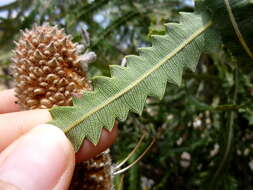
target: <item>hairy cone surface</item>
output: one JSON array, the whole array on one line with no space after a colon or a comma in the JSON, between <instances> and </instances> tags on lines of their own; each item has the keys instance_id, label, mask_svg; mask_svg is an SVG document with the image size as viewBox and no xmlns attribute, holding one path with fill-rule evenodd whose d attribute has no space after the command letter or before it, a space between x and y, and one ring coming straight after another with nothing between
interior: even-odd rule
<instances>
[{"instance_id":1,"label":"hairy cone surface","mask_svg":"<svg viewBox=\"0 0 253 190\"><path fill-rule=\"evenodd\" d=\"M82 71L81 67L79 64L77 49L78 44L71 43L71 36L66 36L62 30L60 30L56 27L52 27L46 24L40 26L34 26L32 30L23 32L20 40L16 43L16 47L12 60L14 63L12 67L13 75L16 82L16 95L19 101L18 102L23 109L50 108L56 105L62 106L67 105L71 105L71 96L81 94L82 90L90 88L86 79L86 73Z\"/></svg>"}]
</instances>

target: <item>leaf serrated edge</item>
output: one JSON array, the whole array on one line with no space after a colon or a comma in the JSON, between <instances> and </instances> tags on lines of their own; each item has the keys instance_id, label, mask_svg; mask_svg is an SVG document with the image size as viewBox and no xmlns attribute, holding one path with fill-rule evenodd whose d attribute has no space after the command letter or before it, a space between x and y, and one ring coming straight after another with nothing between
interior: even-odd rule
<instances>
[{"instance_id":1,"label":"leaf serrated edge","mask_svg":"<svg viewBox=\"0 0 253 190\"><path fill-rule=\"evenodd\" d=\"M91 110L78 120L77 120L71 125L64 129L64 133L68 133L68 132L79 124L87 118L108 105L115 100L123 95L127 92L129 91L141 82L151 74L158 69L164 64L171 58L174 56L184 48L197 37L205 31L213 24L212 20L211 20L194 33L186 40L176 48L170 53L161 60L160 63L159 63L152 68L141 76L126 88L121 91L110 98L106 101Z\"/></svg>"}]
</instances>

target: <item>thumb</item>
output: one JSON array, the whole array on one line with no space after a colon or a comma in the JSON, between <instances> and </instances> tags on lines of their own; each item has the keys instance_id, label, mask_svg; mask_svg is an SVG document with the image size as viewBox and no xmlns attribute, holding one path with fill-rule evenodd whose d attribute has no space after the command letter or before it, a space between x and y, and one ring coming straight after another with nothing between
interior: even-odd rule
<instances>
[{"instance_id":1,"label":"thumb","mask_svg":"<svg viewBox=\"0 0 253 190\"><path fill-rule=\"evenodd\" d=\"M0 189L3 190L20 190L20 189L11 184L8 183L0 180Z\"/></svg>"},{"instance_id":2,"label":"thumb","mask_svg":"<svg viewBox=\"0 0 253 190\"><path fill-rule=\"evenodd\" d=\"M32 129L25 135L15 141L0 154L0 190L5 190L67 190L73 173L75 160L74 151L70 143L61 130L54 126L50 125L42 125Z\"/></svg>"}]
</instances>

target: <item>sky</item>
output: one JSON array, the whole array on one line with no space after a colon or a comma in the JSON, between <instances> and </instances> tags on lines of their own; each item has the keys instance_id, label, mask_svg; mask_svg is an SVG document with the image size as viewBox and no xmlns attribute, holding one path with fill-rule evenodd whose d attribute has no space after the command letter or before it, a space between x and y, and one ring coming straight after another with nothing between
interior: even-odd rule
<instances>
[{"instance_id":1,"label":"sky","mask_svg":"<svg viewBox=\"0 0 253 190\"><path fill-rule=\"evenodd\" d=\"M194 0L183 0L184 3L189 6L194 6Z\"/></svg>"},{"instance_id":2,"label":"sky","mask_svg":"<svg viewBox=\"0 0 253 190\"><path fill-rule=\"evenodd\" d=\"M0 0L0 6L3 6L11 3L15 1L16 0ZM7 11L0 11L0 17L5 17L3 18L7 17L8 13Z\"/></svg>"},{"instance_id":3,"label":"sky","mask_svg":"<svg viewBox=\"0 0 253 190\"><path fill-rule=\"evenodd\" d=\"M13 2L17 0L0 0L0 6L3 6Z\"/></svg>"},{"instance_id":4,"label":"sky","mask_svg":"<svg viewBox=\"0 0 253 190\"><path fill-rule=\"evenodd\" d=\"M17 0L0 0L0 6L3 6L13 2ZM190 6L194 6L194 0L182 0L186 5ZM7 17L7 13L9 12L5 11L0 11L0 17ZM99 20L103 18L99 17L101 15L98 15L98 18L95 18Z\"/></svg>"}]
</instances>

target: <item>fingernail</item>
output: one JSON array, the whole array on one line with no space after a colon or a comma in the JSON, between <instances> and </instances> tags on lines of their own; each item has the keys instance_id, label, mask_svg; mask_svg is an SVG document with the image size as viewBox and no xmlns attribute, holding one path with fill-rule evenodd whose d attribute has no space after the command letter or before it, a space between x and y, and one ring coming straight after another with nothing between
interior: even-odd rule
<instances>
[{"instance_id":1,"label":"fingernail","mask_svg":"<svg viewBox=\"0 0 253 190\"><path fill-rule=\"evenodd\" d=\"M64 134L59 129L54 126L48 125L42 125L33 129L26 135L22 137L10 149L7 156L2 160L0 167L0 179L16 186L19 188L26 190L51 190L57 183L67 167L70 159L71 161L71 154L74 154L71 146L67 140Z\"/></svg>"}]
</instances>

